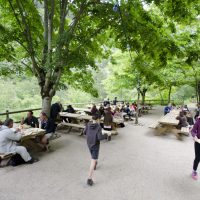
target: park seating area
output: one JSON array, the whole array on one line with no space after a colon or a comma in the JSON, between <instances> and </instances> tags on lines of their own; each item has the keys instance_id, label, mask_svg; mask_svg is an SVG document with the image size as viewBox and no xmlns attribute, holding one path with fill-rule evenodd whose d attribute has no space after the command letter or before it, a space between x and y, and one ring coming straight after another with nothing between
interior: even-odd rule
<instances>
[{"instance_id":1,"label":"park seating area","mask_svg":"<svg viewBox=\"0 0 200 200\"><path fill-rule=\"evenodd\" d=\"M188 136L191 128L189 126L187 127L181 127L181 129L177 129L178 123L179 125L179 120L176 118L178 117L181 110L179 109L175 109L163 116L148 127L154 129L156 134L158 135L162 135L168 133L173 133L179 140L180 138L180 134L182 134Z\"/></svg>"},{"instance_id":2,"label":"park seating area","mask_svg":"<svg viewBox=\"0 0 200 200\"><path fill-rule=\"evenodd\" d=\"M83 135L83 131L85 128L87 123L92 120L92 116L91 111L92 105L88 105L87 108L75 108L75 113L60 112L59 115L60 121L59 119L56 123L57 125L57 129L60 130L60 129L64 130L64 133L69 133L73 131L71 130L77 130L80 132L79 136ZM45 134L45 130L44 130L40 128L35 128L25 125L25 123L22 127L19 123L15 123L14 128L16 128L20 127L22 136L21 142L20 143L22 144L26 143L26 147L29 148L27 140L28 141L30 140L35 141L39 139L37 138L42 138ZM113 117L112 128L111 132L103 129L103 134L107 134L116 135L118 134L118 130L120 124L124 123L124 119L127 123L129 121L133 122L135 116L129 116L128 117L126 113L124 113L123 118L119 118ZM9 161L9 159L15 154L9 153L10 154L5 153L7 154L1 154L1 160L5 160ZM153 108L150 106L142 106L139 113L142 114L141 110L145 109L149 110ZM63 118L65 118L70 119L70 123L63 120ZM117 106L111 106L113 113L116 107ZM103 125L104 118L103 116L100 120L100 121ZM53 135L56 136L50 139L54 139L58 138L56 134ZM38 142L34 142L34 145L38 146L37 145ZM122 105L118 104L119 108ZM98 108L101 105L97 105Z\"/></svg>"}]
</instances>

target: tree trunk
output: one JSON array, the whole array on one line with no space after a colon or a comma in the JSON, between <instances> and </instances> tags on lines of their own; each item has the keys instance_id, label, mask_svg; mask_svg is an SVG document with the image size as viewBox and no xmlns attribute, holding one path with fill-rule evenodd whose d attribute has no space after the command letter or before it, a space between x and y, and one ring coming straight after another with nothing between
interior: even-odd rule
<instances>
[{"instance_id":1,"label":"tree trunk","mask_svg":"<svg viewBox=\"0 0 200 200\"><path fill-rule=\"evenodd\" d=\"M135 124L138 124L139 112L139 108L140 96L140 92L138 88L138 94L137 103L136 116L135 120Z\"/></svg>"},{"instance_id":2,"label":"tree trunk","mask_svg":"<svg viewBox=\"0 0 200 200\"><path fill-rule=\"evenodd\" d=\"M46 96L47 97L43 97L42 100L42 112L45 112L49 117L50 115L50 111L52 99L52 97Z\"/></svg>"},{"instance_id":3,"label":"tree trunk","mask_svg":"<svg viewBox=\"0 0 200 200\"><path fill-rule=\"evenodd\" d=\"M145 103L145 98L147 90L145 87L144 89L140 91L142 97L142 101L141 104L144 105Z\"/></svg>"},{"instance_id":4,"label":"tree trunk","mask_svg":"<svg viewBox=\"0 0 200 200\"><path fill-rule=\"evenodd\" d=\"M171 100L171 96L172 86L170 86L168 94L168 102L169 104Z\"/></svg>"}]
</instances>

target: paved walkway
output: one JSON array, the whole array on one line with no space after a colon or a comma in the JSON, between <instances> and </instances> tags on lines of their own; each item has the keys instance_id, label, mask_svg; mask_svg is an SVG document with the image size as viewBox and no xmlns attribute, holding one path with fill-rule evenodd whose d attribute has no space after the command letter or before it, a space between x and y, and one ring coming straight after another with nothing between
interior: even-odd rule
<instances>
[{"instance_id":1,"label":"paved walkway","mask_svg":"<svg viewBox=\"0 0 200 200\"><path fill-rule=\"evenodd\" d=\"M118 136L114 137L110 143L104 141L101 146L100 159L98 169L95 174L95 185L91 187L86 186L86 180L89 166L90 158L86 145L84 137L77 136L77 133L71 134L65 134L60 138L53 142L52 146L55 150L49 153L43 153L39 156L40 162L30 165L19 166L15 168L11 167L0 169L0 200L134 200L196 200L200 199L200 181L194 181L190 178L191 168L193 160L193 143L191 137L184 137L184 141L179 141L172 135L160 137L154 136L152 132L148 127L153 121L159 118L162 112L155 109L151 114L147 115L140 119L141 123L146 126L135 126L131 124L120 130Z\"/></svg>"}]
</instances>

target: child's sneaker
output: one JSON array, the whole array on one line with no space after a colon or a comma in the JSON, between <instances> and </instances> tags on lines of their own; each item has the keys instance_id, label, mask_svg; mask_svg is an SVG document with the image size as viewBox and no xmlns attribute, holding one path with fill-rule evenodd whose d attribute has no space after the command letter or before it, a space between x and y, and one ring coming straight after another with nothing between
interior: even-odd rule
<instances>
[{"instance_id":1,"label":"child's sneaker","mask_svg":"<svg viewBox=\"0 0 200 200\"><path fill-rule=\"evenodd\" d=\"M191 176L192 176L193 179L196 180L198 179L198 176L196 171L193 171Z\"/></svg>"},{"instance_id":2,"label":"child's sneaker","mask_svg":"<svg viewBox=\"0 0 200 200\"><path fill-rule=\"evenodd\" d=\"M93 184L93 180L92 179L88 179L87 181L87 185L92 186Z\"/></svg>"}]
</instances>

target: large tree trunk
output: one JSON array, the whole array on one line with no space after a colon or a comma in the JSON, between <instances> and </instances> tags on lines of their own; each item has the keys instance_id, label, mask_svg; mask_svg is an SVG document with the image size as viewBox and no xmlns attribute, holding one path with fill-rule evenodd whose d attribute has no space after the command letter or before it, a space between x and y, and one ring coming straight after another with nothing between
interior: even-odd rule
<instances>
[{"instance_id":1,"label":"large tree trunk","mask_svg":"<svg viewBox=\"0 0 200 200\"><path fill-rule=\"evenodd\" d=\"M52 99L52 97L48 96L44 97L42 99L42 112L45 112L49 117L50 115L50 111Z\"/></svg>"},{"instance_id":2,"label":"large tree trunk","mask_svg":"<svg viewBox=\"0 0 200 200\"><path fill-rule=\"evenodd\" d=\"M142 101L141 104L144 105L145 103L145 98L147 90L146 88L142 89L140 92L142 97Z\"/></svg>"}]
</instances>

